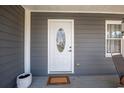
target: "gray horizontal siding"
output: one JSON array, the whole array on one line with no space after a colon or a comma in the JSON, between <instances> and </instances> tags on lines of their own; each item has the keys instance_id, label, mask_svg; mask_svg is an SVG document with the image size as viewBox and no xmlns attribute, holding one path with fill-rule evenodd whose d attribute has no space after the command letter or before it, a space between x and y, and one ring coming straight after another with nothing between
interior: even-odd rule
<instances>
[{"instance_id":1,"label":"gray horizontal siding","mask_svg":"<svg viewBox=\"0 0 124 93\"><path fill-rule=\"evenodd\" d=\"M0 87L15 87L16 83L16 77L21 73L23 73L24 67L24 9L20 6L6 6L2 5L4 6L0 6Z\"/></svg>"},{"instance_id":2,"label":"gray horizontal siding","mask_svg":"<svg viewBox=\"0 0 124 93\"><path fill-rule=\"evenodd\" d=\"M75 57L74 55L75 69L75 73L76 75L80 75L107 74L114 74L116 73L115 68L113 64L111 59L106 59L105 56L105 20L120 20L122 19L124 15L110 14L100 14L80 13L50 13L36 12L32 12L31 15L31 71L33 74L34 75L47 75L47 64L48 58L47 53L48 47L47 42L48 44L47 37L48 39L47 32L47 20L50 19L74 19L74 46L75 52L74 50ZM80 66L75 65L77 64L80 64Z\"/></svg>"}]
</instances>

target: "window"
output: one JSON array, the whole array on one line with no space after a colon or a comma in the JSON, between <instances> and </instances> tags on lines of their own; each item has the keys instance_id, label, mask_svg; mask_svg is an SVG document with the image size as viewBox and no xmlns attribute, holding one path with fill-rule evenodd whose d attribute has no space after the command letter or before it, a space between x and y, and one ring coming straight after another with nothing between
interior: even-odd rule
<instances>
[{"instance_id":1,"label":"window","mask_svg":"<svg viewBox=\"0 0 124 93\"><path fill-rule=\"evenodd\" d=\"M106 41L105 39L106 43L105 48L106 52L105 50L106 54L105 52L106 56L107 57L111 57L111 53L121 53L121 40L122 36L121 27L121 21L108 21L110 20L106 21Z\"/></svg>"}]
</instances>

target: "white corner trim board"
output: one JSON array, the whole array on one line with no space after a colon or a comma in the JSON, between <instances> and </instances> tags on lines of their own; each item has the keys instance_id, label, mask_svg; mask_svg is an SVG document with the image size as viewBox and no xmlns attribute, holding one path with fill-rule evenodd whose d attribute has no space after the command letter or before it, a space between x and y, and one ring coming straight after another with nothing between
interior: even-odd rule
<instances>
[{"instance_id":1,"label":"white corner trim board","mask_svg":"<svg viewBox=\"0 0 124 93\"><path fill-rule=\"evenodd\" d=\"M30 29L31 23L31 14L30 10L25 9L25 27L24 40L24 69L25 73L30 73L30 38L31 34L30 30L32 29Z\"/></svg>"}]
</instances>

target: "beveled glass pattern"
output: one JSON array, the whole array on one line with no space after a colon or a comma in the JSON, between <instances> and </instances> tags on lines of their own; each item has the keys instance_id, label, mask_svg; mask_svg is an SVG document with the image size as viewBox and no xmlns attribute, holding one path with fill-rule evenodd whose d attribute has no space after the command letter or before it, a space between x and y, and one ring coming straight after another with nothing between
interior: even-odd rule
<instances>
[{"instance_id":1,"label":"beveled glass pattern","mask_svg":"<svg viewBox=\"0 0 124 93\"><path fill-rule=\"evenodd\" d=\"M63 52L64 48L65 48L65 44L66 40L65 33L63 28L59 28L57 32L56 39L57 48L59 52Z\"/></svg>"}]
</instances>

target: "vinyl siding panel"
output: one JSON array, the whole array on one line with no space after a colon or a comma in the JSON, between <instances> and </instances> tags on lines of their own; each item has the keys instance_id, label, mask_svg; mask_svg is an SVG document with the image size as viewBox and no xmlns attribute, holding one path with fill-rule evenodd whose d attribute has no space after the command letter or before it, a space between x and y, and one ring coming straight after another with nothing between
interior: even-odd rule
<instances>
[{"instance_id":1,"label":"vinyl siding panel","mask_svg":"<svg viewBox=\"0 0 124 93\"><path fill-rule=\"evenodd\" d=\"M0 9L0 87L6 87L10 88L11 87L15 87L16 83L16 79L17 75L18 75L24 72L24 9L20 6L2 6L1 4Z\"/></svg>"},{"instance_id":2,"label":"vinyl siding panel","mask_svg":"<svg viewBox=\"0 0 124 93\"><path fill-rule=\"evenodd\" d=\"M33 75L39 76L44 75L48 75L47 72L48 66L47 68L48 62L48 40L48 32L47 20L50 19L74 19L74 52L75 74L73 75L85 75L112 74L116 74L115 68L111 58L105 58L105 20L120 20L122 19L124 15L118 14L99 14L91 13L93 14L87 13L52 13L36 12L32 12L31 15L31 71ZM80 64L80 66L77 66L77 64Z\"/></svg>"}]
</instances>

